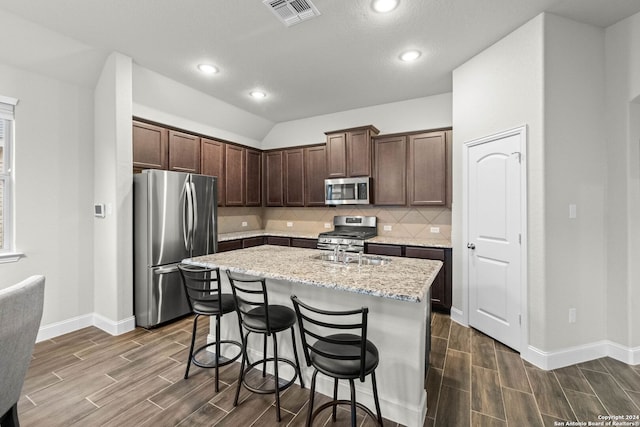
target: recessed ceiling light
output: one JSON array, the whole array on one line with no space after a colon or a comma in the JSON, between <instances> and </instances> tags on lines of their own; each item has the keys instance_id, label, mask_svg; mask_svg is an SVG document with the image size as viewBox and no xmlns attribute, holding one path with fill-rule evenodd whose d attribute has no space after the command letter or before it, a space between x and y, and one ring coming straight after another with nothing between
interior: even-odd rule
<instances>
[{"instance_id":1,"label":"recessed ceiling light","mask_svg":"<svg viewBox=\"0 0 640 427\"><path fill-rule=\"evenodd\" d=\"M199 64L197 67L199 71L200 71L205 74L214 74L218 72L218 68L212 65L208 64Z\"/></svg>"},{"instance_id":2,"label":"recessed ceiling light","mask_svg":"<svg viewBox=\"0 0 640 427\"><path fill-rule=\"evenodd\" d=\"M421 52L417 50L410 50L405 52L400 55L400 58L402 61L409 62L413 61L417 59L421 56Z\"/></svg>"},{"instance_id":3,"label":"recessed ceiling light","mask_svg":"<svg viewBox=\"0 0 640 427\"><path fill-rule=\"evenodd\" d=\"M251 97L255 98L256 99L262 99L266 97L267 96L265 92L257 90L254 90L249 93Z\"/></svg>"},{"instance_id":4,"label":"recessed ceiling light","mask_svg":"<svg viewBox=\"0 0 640 427\"><path fill-rule=\"evenodd\" d=\"M374 0L372 5L373 9L377 12L384 13L390 12L391 11L397 7L399 1L397 0Z\"/></svg>"}]
</instances>

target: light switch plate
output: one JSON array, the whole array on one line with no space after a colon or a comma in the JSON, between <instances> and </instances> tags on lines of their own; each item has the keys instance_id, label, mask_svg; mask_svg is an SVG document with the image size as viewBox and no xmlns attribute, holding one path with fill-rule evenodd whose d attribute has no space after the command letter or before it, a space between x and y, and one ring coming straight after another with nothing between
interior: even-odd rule
<instances>
[{"instance_id":1,"label":"light switch plate","mask_svg":"<svg viewBox=\"0 0 640 427\"><path fill-rule=\"evenodd\" d=\"M576 204L569 204L569 217L570 219L574 219L577 218L577 208Z\"/></svg>"},{"instance_id":2,"label":"light switch plate","mask_svg":"<svg viewBox=\"0 0 640 427\"><path fill-rule=\"evenodd\" d=\"M383 228L384 231L392 231L392 226L390 225L385 225Z\"/></svg>"},{"instance_id":3,"label":"light switch plate","mask_svg":"<svg viewBox=\"0 0 640 427\"><path fill-rule=\"evenodd\" d=\"M440 228L438 227L430 227L430 232L433 233L440 233Z\"/></svg>"}]
</instances>

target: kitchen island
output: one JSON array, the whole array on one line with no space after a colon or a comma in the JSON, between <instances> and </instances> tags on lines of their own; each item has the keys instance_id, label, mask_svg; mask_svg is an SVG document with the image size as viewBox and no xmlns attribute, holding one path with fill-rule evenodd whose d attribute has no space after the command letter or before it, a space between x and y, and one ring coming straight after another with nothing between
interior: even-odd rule
<instances>
[{"instance_id":1,"label":"kitchen island","mask_svg":"<svg viewBox=\"0 0 640 427\"><path fill-rule=\"evenodd\" d=\"M430 333L428 321L430 317L429 288L442 265L439 261L405 258L389 257L390 262L380 265L360 265L356 262L344 264L317 259L318 255L327 251L266 245L188 259L184 261L193 264L220 268L224 289L231 291L224 271L228 269L233 272L268 278L269 303L291 306L290 295L297 295L302 301L318 307L333 310L346 310L365 306L369 308L368 337L380 350L380 363L376 371L383 418L408 426L422 426L426 413L426 392L424 388ZM229 339L240 339L236 316L223 316L222 321L222 334ZM370 380L368 377L365 384L356 382L358 400L370 408L374 408ZM279 353L286 357L292 357L290 337L283 333L279 340ZM332 380L318 375L317 391L330 396L332 392ZM262 348L261 340L249 341L249 358L256 359ZM313 369L303 366L303 376L308 387ZM348 385L341 383L340 396L348 397ZM302 356L301 343L298 339L298 353ZM289 372L285 371L281 376L286 377Z\"/></svg>"}]
</instances>

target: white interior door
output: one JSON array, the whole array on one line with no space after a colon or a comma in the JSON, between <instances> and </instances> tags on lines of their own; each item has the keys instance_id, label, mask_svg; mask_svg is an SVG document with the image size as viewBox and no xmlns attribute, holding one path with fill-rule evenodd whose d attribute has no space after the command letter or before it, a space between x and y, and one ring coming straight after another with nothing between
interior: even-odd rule
<instances>
[{"instance_id":1,"label":"white interior door","mask_svg":"<svg viewBox=\"0 0 640 427\"><path fill-rule=\"evenodd\" d=\"M521 256L522 226L522 201L521 172L523 156L525 129L505 133L466 144L467 156L467 234L469 309L469 325L516 350L520 350L521 335L522 260Z\"/></svg>"}]
</instances>

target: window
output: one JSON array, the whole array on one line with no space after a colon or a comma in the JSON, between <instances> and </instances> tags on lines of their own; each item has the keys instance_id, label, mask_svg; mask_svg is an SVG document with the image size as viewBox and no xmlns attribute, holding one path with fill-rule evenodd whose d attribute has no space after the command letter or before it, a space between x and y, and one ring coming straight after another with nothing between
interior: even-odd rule
<instances>
[{"instance_id":1,"label":"window","mask_svg":"<svg viewBox=\"0 0 640 427\"><path fill-rule=\"evenodd\" d=\"M14 110L17 100L10 98L0 96L0 261L13 261L18 259L21 255L16 253L14 245L13 232L13 220L12 216L13 208L13 181L12 158L13 146Z\"/></svg>"}]
</instances>

